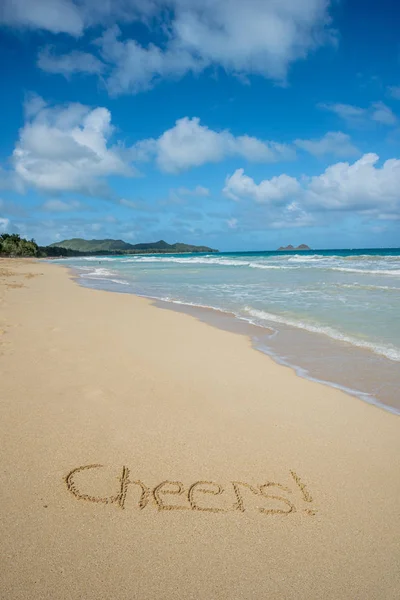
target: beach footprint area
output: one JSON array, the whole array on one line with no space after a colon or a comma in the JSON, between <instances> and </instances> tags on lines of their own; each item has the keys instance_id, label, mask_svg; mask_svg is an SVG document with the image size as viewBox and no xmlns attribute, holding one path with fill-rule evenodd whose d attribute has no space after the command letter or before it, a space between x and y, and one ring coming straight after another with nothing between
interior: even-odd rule
<instances>
[{"instance_id":1,"label":"beach footprint area","mask_svg":"<svg viewBox=\"0 0 400 600\"><path fill-rule=\"evenodd\" d=\"M148 299L78 286L64 267L37 261L1 259L0 264L0 357L2 565L0 596L12 600L180 599L309 599L394 600L400 596L399 549L400 440L397 416L335 389L304 379L252 348L250 338L213 327L189 315L157 308Z\"/></svg>"}]
</instances>

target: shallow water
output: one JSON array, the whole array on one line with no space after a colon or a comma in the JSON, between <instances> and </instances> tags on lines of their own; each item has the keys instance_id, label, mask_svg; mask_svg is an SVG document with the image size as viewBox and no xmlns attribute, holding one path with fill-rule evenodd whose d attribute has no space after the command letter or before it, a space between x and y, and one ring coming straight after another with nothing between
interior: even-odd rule
<instances>
[{"instance_id":1,"label":"shallow water","mask_svg":"<svg viewBox=\"0 0 400 600\"><path fill-rule=\"evenodd\" d=\"M300 253L233 253L173 255L140 255L116 257L86 257L62 260L77 271L81 283L87 286L137 294L174 303L179 306L212 308L233 315L239 320L257 326L256 347L272 355L281 362L296 367L300 374L345 388L367 401L381 403L400 411L400 250L323 251ZM207 311L199 316L207 320Z\"/></svg>"}]
</instances>

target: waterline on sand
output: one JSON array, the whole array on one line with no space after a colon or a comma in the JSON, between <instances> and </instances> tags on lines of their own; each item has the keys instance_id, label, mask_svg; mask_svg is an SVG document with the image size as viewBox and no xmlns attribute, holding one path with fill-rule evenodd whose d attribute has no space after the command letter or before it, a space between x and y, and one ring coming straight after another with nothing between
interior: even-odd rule
<instances>
[{"instance_id":1,"label":"waterline on sand","mask_svg":"<svg viewBox=\"0 0 400 600\"><path fill-rule=\"evenodd\" d=\"M276 359L297 369L298 374L356 391L354 395L400 409L397 390L400 386L398 363L400 359L400 251L328 251L297 254L267 253L244 253L209 255L146 255L111 257L85 257L63 261L74 269L80 282L86 286L134 294L172 303L176 310L180 307L211 309L230 315L231 319L256 326L263 336L265 351Z\"/></svg>"}]
</instances>

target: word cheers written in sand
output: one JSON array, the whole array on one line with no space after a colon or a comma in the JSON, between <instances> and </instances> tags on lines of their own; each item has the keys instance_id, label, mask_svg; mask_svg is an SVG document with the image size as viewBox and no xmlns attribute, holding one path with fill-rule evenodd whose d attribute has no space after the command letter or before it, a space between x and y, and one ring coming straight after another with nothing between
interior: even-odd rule
<instances>
[{"instance_id":1,"label":"word cheers written in sand","mask_svg":"<svg viewBox=\"0 0 400 600\"><path fill-rule=\"evenodd\" d=\"M271 481L254 485L241 481L232 481L225 485L212 481L200 480L186 486L180 481L165 480L153 487L149 487L143 481L131 479L129 467L124 466L117 474L101 464L90 464L74 468L65 478L67 489L76 499L94 503L112 505L122 509L129 507L143 510L150 505L161 511L195 511L211 513L220 513L253 511L266 515L287 515L297 512L303 512L311 516L316 514L313 504L313 499L304 482L296 472L289 471L289 481L292 487Z\"/></svg>"}]
</instances>

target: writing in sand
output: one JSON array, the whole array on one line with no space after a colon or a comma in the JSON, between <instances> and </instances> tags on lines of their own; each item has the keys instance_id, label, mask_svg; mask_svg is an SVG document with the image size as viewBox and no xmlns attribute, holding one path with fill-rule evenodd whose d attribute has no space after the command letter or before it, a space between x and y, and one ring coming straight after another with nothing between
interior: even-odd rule
<instances>
[{"instance_id":1,"label":"writing in sand","mask_svg":"<svg viewBox=\"0 0 400 600\"><path fill-rule=\"evenodd\" d=\"M143 481L131 478L129 468L124 466L116 472L99 464L89 464L72 469L65 478L67 489L76 499L94 503L113 505L121 509L130 507L142 510L151 505L161 511L173 511L177 510L219 513L254 511L266 515L286 515L300 511L310 515L315 515L316 511L313 507L313 499L304 482L295 471L289 471L292 487L271 481L253 485L242 481L231 481L225 485L212 481L200 480L186 486L180 481L165 480L155 486L148 486Z\"/></svg>"}]
</instances>

